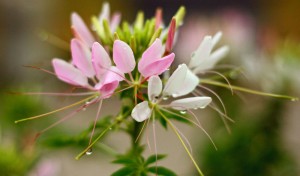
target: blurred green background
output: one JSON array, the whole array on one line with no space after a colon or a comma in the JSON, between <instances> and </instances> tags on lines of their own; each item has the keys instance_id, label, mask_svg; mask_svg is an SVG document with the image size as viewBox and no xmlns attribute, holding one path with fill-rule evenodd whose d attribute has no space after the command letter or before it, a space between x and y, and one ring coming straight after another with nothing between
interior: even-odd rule
<instances>
[{"instance_id":1,"label":"blurred green background","mask_svg":"<svg viewBox=\"0 0 300 176\"><path fill-rule=\"evenodd\" d=\"M117 167L109 163L112 159L106 154L96 154L91 158L84 159L78 162L72 159L79 150L69 146L62 149L54 149L46 142L59 134L63 134L67 136L75 136L88 127L89 122L81 119L90 116L89 121L93 119L94 112L88 112L65 123L48 132L36 145L31 142L36 132L46 127L55 120L55 116L41 120L15 125L14 120L23 118L51 110L72 100L50 97L13 95L8 92L29 91L39 91L52 92L65 91L67 86L55 78L37 70L24 67L24 65L33 65L52 70L50 62L53 57L70 58L70 54L68 50L53 45L47 41L52 34L69 43L72 36L70 29L70 12L77 11L89 25L91 15L99 14L103 1L31 0L24 1L18 0L0 0L0 139L0 175L7 176L30 175L34 176L69 175L108 175ZM222 44L228 44L231 48L230 55L221 63L235 65L243 70L245 77L241 74L230 74L230 80L233 84L264 91L296 96L300 97L300 24L298 19L300 15L300 0L279 1L275 0L271 2L266 0L232 0L228 1L208 0L187 0L183 1L159 0L144 1L138 0L116 1L109 1L112 11L120 11L123 19L133 22L136 14L139 10L144 10L147 18L153 16L157 7L162 7L166 24L181 5L185 5L187 9L187 14L184 25L180 28L177 42L174 49L178 63L186 61L199 44L202 37L207 34L212 35L220 29L224 34ZM239 96L232 96L228 90L220 89L214 89L223 99L229 115L237 122L230 124L232 131L229 135L219 117L212 111L206 111L201 117L204 126L211 135L218 147L216 152L211 144L200 130L182 126L183 131L191 141L194 149L193 153L199 162L200 166L207 175L299 175L300 169L300 135L299 102L261 97L254 95L243 94ZM165 142L165 138L174 135L158 128L160 136L158 143L158 150L169 154L169 159L163 163L173 169L181 176L195 174L191 163L176 139ZM121 150L127 145L126 141L120 145L120 140L125 137L117 133L115 137L106 140L109 145ZM113 100L105 105L109 111L111 104L115 104L117 100ZM171 151L169 146L176 146Z\"/></svg>"}]
</instances>

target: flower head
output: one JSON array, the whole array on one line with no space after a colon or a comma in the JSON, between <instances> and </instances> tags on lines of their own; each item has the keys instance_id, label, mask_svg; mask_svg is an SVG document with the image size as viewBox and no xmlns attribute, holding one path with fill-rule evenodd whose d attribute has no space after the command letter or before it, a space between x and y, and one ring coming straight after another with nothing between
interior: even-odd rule
<instances>
[{"instance_id":1,"label":"flower head","mask_svg":"<svg viewBox=\"0 0 300 176\"><path fill-rule=\"evenodd\" d=\"M220 40L222 36L222 32L217 32L213 37L209 36L205 36L198 48L193 54L190 61L189 66L192 70L196 74L206 70L208 70L214 67L216 63L220 61L222 58L226 56L229 50L229 46L223 46L214 51L213 50L213 49L217 44Z\"/></svg>"},{"instance_id":2,"label":"flower head","mask_svg":"<svg viewBox=\"0 0 300 176\"><path fill-rule=\"evenodd\" d=\"M183 64L178 66L178 67L171 76L168 80L164 88L163 88L161 79L157 76L150 76L148 83L148 97L149 101L144 101L136 105L131 114L134 119L139 122L143 121L150 118L152 111L155 106L159 106L164 97L170 96L177 97L185 95L191 93L198 83L198 79L195 79L193 74L189 74L190 72L185 64ZM184 98L172 101L171 103L163 106L171 108L177 110L185 110L201 108L205 108L211 101L211 97L192 97L188 98ZM190 86L187 86L182 83L186 83Z\"/></svg>"}]
</instances>

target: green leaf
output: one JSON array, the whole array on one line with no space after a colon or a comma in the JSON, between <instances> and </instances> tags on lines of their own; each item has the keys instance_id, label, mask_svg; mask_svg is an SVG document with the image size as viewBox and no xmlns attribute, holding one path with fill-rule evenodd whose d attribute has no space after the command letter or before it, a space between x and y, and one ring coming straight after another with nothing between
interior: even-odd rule
<instances>
[{"instance_id":1,"label":"green leaf","mask_svg":"<svg viewBox=\"0 0 300 176\"><path fill-rule=\"evenodd\" d=\"M156 155L154 155L156 154L152 155L146 160L145 165L148 165L152 163L156 162ZM157 154L157 161L162 159L166 157L166 155L159 154L158 156Z\"/></svg>"},{"instance_id":2,"label":"green leaf","mask_svg":"<svg viewBox=\"0 0 300 176\"><path fill-rule=\"evenodd\" d=\"M122 168L113 173L111 176L128 176L132 174L135 170L134 168L130 167L125 167L123 168Z\"/></svg>"},{"instance_id":3,"label":"green leaf","mask_svg":"<svg viewBox=\"0 0 300 176\"><path fill-rule=\"evenodd\" d=\"M125 157L124 157L117 159L111 162L117 164L121 164L128 165L136 163L135 162L133 159Z\"/></svg>"},{"instance_id":4,"label":"green leaf","mask_svg":"<svg viewBox=\"0 0 300 176\"><path fill-rule=\"evenodd\" d=\"M164 167L160 166L157 167L153 166L154 167L149 167L148 170L151 174L152 173L159 175L157 176L177 176L174 172Z\"/></svg>"}]
</instances>

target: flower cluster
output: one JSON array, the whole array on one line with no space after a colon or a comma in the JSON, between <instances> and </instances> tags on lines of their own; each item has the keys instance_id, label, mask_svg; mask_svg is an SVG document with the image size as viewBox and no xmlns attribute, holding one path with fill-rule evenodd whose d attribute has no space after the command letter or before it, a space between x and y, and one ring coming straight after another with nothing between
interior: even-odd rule
<instances>
[{"instance_id":1,"label":"flower cluster","mask_svg":"<svg viewBox=\"0 0 300 176\"><path fill-rule=\"evenodd\" d=\"M203 86L199 84L209 84L249 92L249 90L207 79L200 79L198 75L207 72L214 67L216 63L226 56L229 50L227 45L214 50L222 35L220 31L213 36L205 36L196 51L192 53L189 64L181 64L176 67L173 62L176 57L172 50L173 45L177 42L175 38L182 23L185 12L184 6L180 8L167 27L162 21L162 11L158 9L154 18L145 20L143 13L139 13L134 23L130 24L125 21L121 23L121 13L115 13L110 17L109 4L105 3L99 17L92 17L92 31L77 13L71 14L71 27L74 37L70 43L72 61L55 58L52 61L55 76L62 81L77 88L83 88L87 92L59 93L43 93L48 95L77 96L90 96L64 108L40 115L20 120L16 122L39 118L71 107L79 106L79 108L41 132L43 132L94 104L99 103L99 107L87 147L83 152L78 155L77 159L86 154L90 154L93 146L109 129L115 126L121 126L123 121L133 118L130 122L137 125L127 126L129 132L141 129L139 135L131 135L138 138L144 128L145 123L142 128L138 127L140 122L147 122L152 119L159 118L163 125L171 126L196 167L200 175L203 175L192 156L183 139L183 135L170 120L174 116L192 123L198 126L205 132L200 124L195 122L185 115L187 111L198 120L192 110L202 109L207 106L216 107L211 105L212 98L204 95L200 95L197 88ZM122 100L123 105L121 111L115 120L92 142L93 136L100 113L102 102L112 96L118 96ZM225 112L217 111L224 117L228 118ZM217 76L224 77L221 73ZM137 126L136 129L129 129L133 127ZM174 99L169 102L169 98Z\"/></svg>"}]
</instances>

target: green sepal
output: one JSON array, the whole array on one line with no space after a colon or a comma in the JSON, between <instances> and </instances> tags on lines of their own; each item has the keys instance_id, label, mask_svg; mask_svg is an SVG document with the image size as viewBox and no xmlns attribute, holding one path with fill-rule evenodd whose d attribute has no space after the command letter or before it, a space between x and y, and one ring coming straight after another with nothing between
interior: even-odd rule
<instances>
[{"instance_id":1,"label":"green sepal","mask_svg":"<svg viewBox=\"0 0 300 176\"><path fill-rule=\"evenodd\" d=\"M137 30L142 30L143 29L144 21L144 13L141 11L137 13L136 19L134 23L134 29Z\"/></svg>"},{"instance_id":2,"label":"green sepal","mask_svg":"<svg viewBox=\"0 0 300 176\"><path fill-rule=\"evenodd\" d=\"M125 22L122 23L122 27L124 35L124 40L122 41L126 41L124 42L129 43L131 38L131 31L129 23L125 21Z\"/></svg>"},{"instance_id":3,"label":"green sepal","mask_svg":"<svg viewBox=\"0 0 300 176\"><path fill-rule=\"evenodd\" d=\"M155 39L159 38L161 34L162 30L162 28L158 28L153 35L148 45L149 47L155 40Z\"/></svg>"},{"instance_id":4,"label":"green sepal","mask_svg":"<svg viewBox=\"0 0 300 176\"><path fill-rule=\"evenodd\" d=\"M112 34L108 21L105 19L103 19L104 35L105 33L106 38L109 43L107 44L112 44L113 42L113 38Z\"/></svg>"},{"instance_id":5,"label":"green sepal","mask_svg":"<svg viewBox=\"0 0 300 176\"><path fill-rule=\"evenodd\" d=\"M107 38L106 40L104 29L102 25L102 23L101 25L97 17L96 16L92 16L91 18L92 24L95 29L96 33L99 37L103 44L104 43L108 43Z\"/></svg>"},{"instance_id":6,"label":"green sepal","mask_svg":"<svg viewBox=\"0 0 300 176\"><path fill-rule=\"evenodd\" d=\"M176 21L176 28L180 26L181 24L182 26L183 21L186 11L185 7L183 6L181 6L176 13L174 17Z\"/></svg>"}]
</instances>

